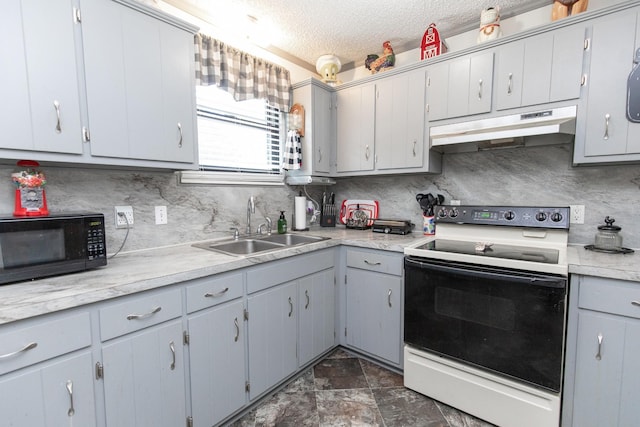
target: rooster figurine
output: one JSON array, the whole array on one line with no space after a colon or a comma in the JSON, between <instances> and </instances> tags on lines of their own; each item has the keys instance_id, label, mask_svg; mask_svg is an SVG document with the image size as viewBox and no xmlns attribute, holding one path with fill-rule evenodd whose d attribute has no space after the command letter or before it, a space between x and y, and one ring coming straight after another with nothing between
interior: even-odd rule
<instances>
[{"instance_id":1,"label":"rooster figurine","mask_svg":"<svg viewBox=\"0 0 640 427\"><path fill-rule=\"evenodd\" d=\"M389 41L385 41L383 44L383 53L381 57L376 54L371 54L367 55L365 62L365 67L370 70L374 74L379 71L388 69L392 68L395 64L395 55Z\"/></svg>"}]
</instances>

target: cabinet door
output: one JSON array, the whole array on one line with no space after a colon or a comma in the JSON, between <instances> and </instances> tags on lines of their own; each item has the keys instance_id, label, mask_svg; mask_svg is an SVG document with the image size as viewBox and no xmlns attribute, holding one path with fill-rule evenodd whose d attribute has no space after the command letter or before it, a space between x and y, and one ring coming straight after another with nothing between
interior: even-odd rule
<instances>
[{"instance_id":1,"label":"cabinet door","mask_svg":"<svg viewBox=\"0 0 640 427\"><path fill-rule=\"evenodd\" d=\"M585 36L585 28L580 26L575 26L570 28L554 31L553 42L553 52L551 74L551 83L549 99L552 102L579 98L581 91L581 83L583 71L583 67Z\"/></svg>"},{"instance_id":2,"label":"cabinet door","mask_svg":"<svg viewBox=\"0 0 640 427\"><path fill-rule=\"evenodd\" d=\"M468 109L467 114L477 114L491 111L491 102L493 82L493 68L494 56L492 52L472 56L470 59L468 97Z\"/></svg>"},{"instance_id":3,"label":"cabinet door","mask_svg":"<svg viewBox=\"0 0 640 427\"><path fill-rule=\"evenodd\" d=\"M182 162L192 162L194 158L194 146L193 119L195 112L190 61L189 53L194 48L187 42L188 34L157 19L112 1L85 1L83 5L83 37L85 68L91 137L91 155L98 156Z\"/></svg>"},{"instance_id":4,"label":"cabinet door","mask_svg":"<svg viewBox=\"0 0 640 427\"><path fill-rule=\"evenodd\" d=\"M589 87L585 139L585 156L599 156L621 154L627 153L627 146L629 123L626 117L626 89L628 77L633 65L635 39L632 35L636 33L636 13L625 13L612 15L594 22L593 29L591 47L590 70L588 83ZM633 125L635 130L639 125Z\"/></svg>"},{"instance_id":5,"label":"cabinet door","mask_svg":"<svg viewBox=\"0 0 640 427\"><path fill-rule=\"evenodd\" d=\"M0 36L4 42L0 46L0 55L3 59L3 76L0 86L3 99L0 105L0 126L6 132L0 144L3 148L81 154L82 148L79 89L75 48L72 2L68 0L34 1L24 2L17 0L10 0L3 4L3 12L0 18Z\"/></svg>"},{"instance_id":6,"label":"cabinet door","mask_svg":"<svg viewBox=\"0 0 640 427\"><path fill-rule=\"evenodd\" d=\"M334 346L335 340L335 318L335 296L334 269L332 268L305 277L299 280L299 330L298 334L299 360L299 366L303 366L313 359Z\"/></svg>"},{"instance_id":7,"label":"cabinet door","mask_svg":"<svg viewBox=\"0 0 640 427\"><path fill-rule=\"evenodd\" d=\"M26 368L0 381L0 393L3 397L0 401L0 410L3 425L12 426L39 426L56 427L65 425L96 426L96 416L93 383L93 374L91 357L90 353L86 352L79 355L50 363L46 362L35 368Z\"/></svg>"},{"instance_id":8,"label":"cabinet door","mask_svg":"<svg viewBox=\"0 0 640 427\"><path fill-rule=\"evenodd\" d=\"M388 275L363 270L348 268L347 273L346 297L347 303L347 344L381 358L396 364L400 364L401 346L401 300L401 277Z\"/></svg>"},{"instance_id":9,"label":"cabinet door","mask_svg":"<svg viewBox=\"0 0 640 427\"><path fill-rule=\"evenodd\" d=\"M332 94L322 88L316 86L312 86L312 91L313 107L312 111L313 115L313 147L314 153L312 157L314 160L313 173L329 173L331 161L332 123Z\"/></svg>"},{"instance_id":10,"label":"cabinet door","mask_svg":"<svg viewBox=\"0 0 640 427\"><path fill-rule=\"evenodd\" d=\"M243 313L244 309L242 300L238 300L196 314L188 320L189 336L192 416L195 427L215 425L234 412L244 406L246 398L245 385L245 346Z\"/></svg>"},{"instance_id":11,"label":"cabinet door","mask_svg":"<svg viewBox=\"0 0 640 427\"><path fill-rule=\"evenodd\" d=\"M250 396L252 400L294 372L298 367L297 358L297 282L293 281L273 287L249 296L247 301L248 313L249 364Z\"/></svg>"},{"instance_id":12,"label":"cabinet door","mask_svg":"<svg viewBox=\"0 0 640 427\"><path fill-rule=\"evenodd\" d=\"M579 314L578 327L578 345L576 359L576 373L573 409L573 425L582 427L610 425L614 426L618 425L619 402L621 402L620 385L623 379L623 357L625 326L624 321L617 318L588 311L581 310Z\"/></svg>"},{"instance_id":13,"label":"cabinet door","mask_svg":"<svg viewBox=\"0 0 640 427\"><path fill-rule=\"evenodd\" d=\"M372 170L374 162L375 106L375 85L371 84L344 89L337 92L337 172L347 172Z\"/></svg>"},{"instance_id":14,"label":"cabinet door","mask_svg":"<svg viewBox=\"0 0 640 427\"><path fill-rule=\"evenodd\" d=\"M104 371L104 387L106 416L107 426L134 426L138 427L175 426L184 425L186 418L186 408L182 329L181 321L177 320L104 343L102 349Z\"/></svg>"},{"instance_id":15,"label":"cabinet door","mask_svg":"<svg viewBox=\"0 0 640 427\"><path fill-rule=\"evenodd\" d=\"M434 121L447 118L447 114L449 81L449 66L447 62L429 67L427 71L427 101L428 121Z\"/></svg>"},{"instance_id":16,"label":"cabinet door","mask_svg":"<svg viewBox=\"0 0 640 427\"><path fill-rule=\"evenodd\" d=\"M549 96L551 84L553 49L553 33L546 33L527 40L524 45L524 64L522 72L521 95L521 105L525 106L541 104L549 102Z\"/></svg>"},{"instance_id":17,"label":"cabinet door","mask_svg":"<svg viewBox=\"0 0 640 427\"><path fill-rule=\"evenodd\" d=\"M497 51L496 68L494 86L496 93L496 106L497 110L502 110L521 106L522 94L522 84L525 47L524 42L514 42L503 46Z\"/></svg>"}]
</instances>

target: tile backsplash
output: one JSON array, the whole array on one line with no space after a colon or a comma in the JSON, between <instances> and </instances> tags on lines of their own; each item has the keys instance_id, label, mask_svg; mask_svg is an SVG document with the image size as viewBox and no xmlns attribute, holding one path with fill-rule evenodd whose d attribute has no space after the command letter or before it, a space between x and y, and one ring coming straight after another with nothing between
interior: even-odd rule
<instances>
[{"instance_id":1,"label":"tile backsplash","mask_svg":"<svg viewBox=\"0 0 640 427\"><path fill-rule=\"evenodd\" d=\"M380 201L380 217L407 219L421 225L421 210L415 198L416 193L443 194L447 203L453 199L461 200L462 204L504 205L585 205L585 225L571 225L569 243L592 244L596 230L606 215L613 216L621 228L625 247L640 248L640 167L635 165L595 166L575 168L571 166L572 144L452 154L444 155L442 174L434 175L425 174L339 178L337 184L326 189L335 192L337 201L347 198L374 199ZM246 225L247 199L253 195L256 200L256 213L251 216L253 230L268 216L276 223L280 210L285 210L290 222L295 197L303 187L265 187L178 185L175 173L165 172L71 168L44 166L42 170L47 176L47 198L50 211L95 211L104 213L107 225L107 243L110 254L120 247L126 231L114 227L114 205L131 205L134 210L134 223L123 251L170 245L231 235L230 227L238 227L243 233ZM10 175L18 167L0 166L0 177L4 177L5 184L0 184L0 212L12 214L14 199ZM155 225L155 209L159 205L168 207L168 225ZM307 187L308 193L318 201L323 187Z\"/></svg>"}]
</instances>

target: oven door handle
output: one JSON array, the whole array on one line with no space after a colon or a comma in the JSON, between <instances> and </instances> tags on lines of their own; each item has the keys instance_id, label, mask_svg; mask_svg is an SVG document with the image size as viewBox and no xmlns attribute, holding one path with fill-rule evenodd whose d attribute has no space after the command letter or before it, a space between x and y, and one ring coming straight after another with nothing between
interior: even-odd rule
<instances>
[{"instance_id":1,"label":"oven door handle","mask_svg":"<svg viewBox=\"0 0 640 427\"><path fill-rule=\"evenodd\" d=\"M486 266L479 265L474 267L470 266L463 266L451 261L451 265L443 264L432 263L427 260L423 261L414 257L413 258L405 257L405 261L408 267L412 267L422 270L440 271L445 273L487 278L496 277L508 278L511 282L530 284L541 287L556 288L566 288L566 278L560 277L550 277L535 273L524 275L511 274L509 271L491 271L487 265L487 270L482 270Z\"/></svg>"}]
</instances>

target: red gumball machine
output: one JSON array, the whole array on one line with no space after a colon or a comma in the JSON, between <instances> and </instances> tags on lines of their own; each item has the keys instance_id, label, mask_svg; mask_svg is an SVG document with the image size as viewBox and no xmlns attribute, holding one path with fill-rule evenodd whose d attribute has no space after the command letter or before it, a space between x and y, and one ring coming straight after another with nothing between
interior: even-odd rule
<instances>
[{"instance_id":1,"label":"red gumball machine","mask_svg":"<svg viewBox=\"0 0 640 427\"><path fill-rule=\"evenodd\" d=\"M39 167L39 162L28 160L20 160L17 165L24 169L12 174L12 180L16 189L15 192L15 201L14 216L45 216L49 214L44 187L46 183L46 179L43 173L35 168Z\"/></svg>"},{"instance_id":2,"label":"red gumball machine","mask_svg":"<svg viewBox=\"0 0 640 427\"><path fill-rule=\"evenodd\" d=\"M425 32L422 39L421 46L421 60L422 60L437 56L443 53L446 53L448 49L446 43L441 39L438 31L435 27L435 23L431 23Z\"/></svg>"}]
</instances>

